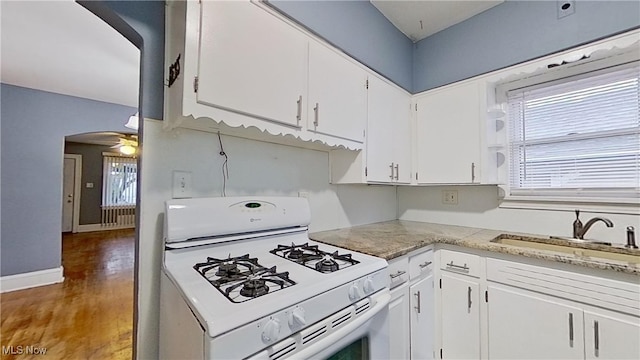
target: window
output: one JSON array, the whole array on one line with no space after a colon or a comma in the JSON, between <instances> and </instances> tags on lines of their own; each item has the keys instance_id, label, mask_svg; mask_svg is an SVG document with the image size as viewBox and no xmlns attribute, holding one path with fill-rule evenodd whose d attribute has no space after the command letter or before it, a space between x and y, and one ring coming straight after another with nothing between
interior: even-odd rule
<instances>
[{"instance_id":1,"label":"window","mask_svg":"<svg viewBox=\"0 0 640 360\"><path fill-rule=\"evenodd\" d=\"M509 153L510 162L509 181L510 194L514 196L556 196L580 198L638 198L640 183L640 64L636 62L608 69L575 76L551 82L508 91Z\"/></svg>"},{"instance_id":2,"label":"window","mask_svg":"<svg viewBox=\"0 0 640 360\"><path fill-rule=\"evenodd\" d=\"M103 207L135 207L136 201L137 165L135 158L112 156L103 156L103 190L102 203Z\"/></svg>"}]
</instances>

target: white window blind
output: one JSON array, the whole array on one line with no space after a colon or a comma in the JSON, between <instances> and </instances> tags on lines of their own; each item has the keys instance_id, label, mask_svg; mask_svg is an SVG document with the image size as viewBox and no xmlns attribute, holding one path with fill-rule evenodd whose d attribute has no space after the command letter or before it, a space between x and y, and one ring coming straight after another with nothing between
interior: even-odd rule
<instances>
[{"instance_id":1,"label":"white window blind","mask_svg":"<svg viewBox=\"0 0 640 360\"><path fill-rule=\"evenodd\" d=\"M508 92L509 149L510 155L510 195L538 196L605 197L637 197L640 186L640 67L638 62L615 68L568 78L550 83L533 86Z\"/></svg>"},{"instance_id":2,"label":"white window blind","mask_svg":"<svg viewBox=\"0 0 640 360\"><path fill-rule=\"evenodd\" d=\"M103 156L103 190L102 203L103 207L134 207L136 203L136 194L137 164L135 158L112 156Z\"/></svg>"}]
</instances>

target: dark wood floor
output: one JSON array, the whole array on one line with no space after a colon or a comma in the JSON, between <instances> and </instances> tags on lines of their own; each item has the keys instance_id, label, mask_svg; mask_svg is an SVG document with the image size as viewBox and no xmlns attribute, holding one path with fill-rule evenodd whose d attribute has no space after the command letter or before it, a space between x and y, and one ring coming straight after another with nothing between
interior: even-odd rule
<instances>
[{"instance_id":1,"label":"dark wood floor","mask_svg":"<svg viewBox=\"0 0 640 360\"><path fill-rule=\"evenodd\" d=\"M133 229L63 235L62 261L65 279L63 283L0 294L1 332L0 344L6 349L1 354L2 359L48 358L53 359L130 359L132 355L133 303L134 233ZM8 346L14 346L14 353L21 346L33 346L46 349L46 356L33 356L4 354Z\"/></svg>"}]
</instances>

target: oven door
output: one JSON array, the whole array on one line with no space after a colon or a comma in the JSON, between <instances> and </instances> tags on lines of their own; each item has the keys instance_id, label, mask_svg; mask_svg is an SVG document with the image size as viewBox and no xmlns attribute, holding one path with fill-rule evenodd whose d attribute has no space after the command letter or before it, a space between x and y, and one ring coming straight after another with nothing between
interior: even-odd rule
<instances>
[{"instance_id":1,"label":"oven door","mask_svg":"<svg viewBox=\"0 0 640 360\"><path fill-rule=\"evenodd\" d=\"M284 356L279 359L325 359L329 360L340 359L360 360L389 359L388 305L390 298L389 290L385 289L372 296L371 301L374 305L364 313L349 323L337 329L321 339L302 348L289 356Z\"/></svg>"}]
</instances>

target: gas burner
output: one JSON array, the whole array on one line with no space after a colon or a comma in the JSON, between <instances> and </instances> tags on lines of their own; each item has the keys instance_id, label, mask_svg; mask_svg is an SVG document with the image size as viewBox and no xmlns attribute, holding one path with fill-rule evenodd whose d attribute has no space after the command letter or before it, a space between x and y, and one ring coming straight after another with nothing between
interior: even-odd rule
<instances>
[{"instance_id":1,"label":"gas burner","mask_svg":"<svg viewBox=\"0 0 640 360\"><path fill-rule=\"evenodd\" d=\"M255 279L251 280L248 280L243 283L243 287L240 291L240 294L246 297L257 297L265 294L269 292L269 288L266 284L266 281L261 279Z\"/></svg>"},{"instance_id":2,"label":"gas burner","mask_svg":"<svg viewBox=\"0 0 640 360\"><path fill-rule=\"evenodd\" d=\"M352 259L350 254L341 255L336 251L332 253L320 250L317 245L310 245L306 243L301 245L292 244L292 246L278 245L277 248L270 251L271 253L322 273L330 273L360 263Z\"/></svg>"},{"instance_id":3,"label":"gas burner","mask_svg":"<svg viewBox=\"0 0 640 360\"><path fill-rule=\"evenodd\" d=\"M315 264L315 269L320 272L327 273L328 273L339 270L339 266L337 262L333 259L331 255L325 255L322 260L321 260Z\"/></svg>"},{"instance_id":4,"label":"gas burner","mask_svg":"<svg viewBox=\"0 0 640 360\"><path fill-rule=\"evenodd\" d=\"M248 254L238 257L223 259L219 259L208 257L206 262L194 264L193 268L205 278L231 301L237 303L246 301L296 284L289 277L289 272L278 273L275 266L271 268L267 268L259 264L257 258L250 258Z\"/></svg>"},{"instance_id":5,"label":"gas burner","mask_svg":"<svg viewBox=\"0 0 640 360\"><path fill-rule=\"evenodd\" d=\"M221 263L218 267L218 269L215 275L217 276L224 277L230 277L230 276L238 274L239 272L238 268L238 264L234 262L230 262L225 263Z\"/></svg>"}]
</instances>

